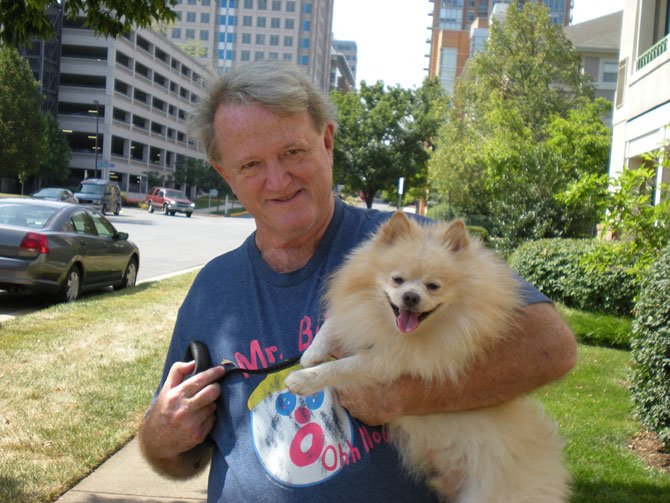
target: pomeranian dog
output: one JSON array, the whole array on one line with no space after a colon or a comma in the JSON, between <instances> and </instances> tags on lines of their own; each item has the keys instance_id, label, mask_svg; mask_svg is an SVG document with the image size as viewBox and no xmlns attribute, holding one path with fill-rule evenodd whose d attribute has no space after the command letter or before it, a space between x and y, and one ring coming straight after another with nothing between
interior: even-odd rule
<instances>
[{"instance_id":1,"label":"pomeranian dog","mask_svg":"<svg viewBox=\"0 0 670 503\"><path fill-rule=\"evenodd\" d=\"M381 226L374 236L352 252L343 265L331 278L325 300L328 318L301 359L302 369L289 374L285 382L289 390L297 394L308 395L326 387L351 386L373 382L390 382L406 374L431 382L458 381L470 364L513 328L516 311L521 305L518 281L507 266L468 234L462 221L422 225L398 212ZM458 503L555 503L568 501L570 476L562 463L562 444L555 423L545 415L540 405L526 396L498 405L474 410L397 418L388 425L390 437L400 453L404 464L414 475L422 477L441 498ZM334 348L348 357L328 361Z\"/></svg>"}]
</instances>

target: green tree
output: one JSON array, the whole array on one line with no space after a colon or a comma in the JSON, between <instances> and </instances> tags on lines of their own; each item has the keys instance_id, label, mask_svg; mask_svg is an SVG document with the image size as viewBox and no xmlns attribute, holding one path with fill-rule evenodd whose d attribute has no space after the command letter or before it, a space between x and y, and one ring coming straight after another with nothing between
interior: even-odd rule
<instances>
[{"instance_id":1,"label":"green tree","mask_svg":"<svg viewBox=\"0 0 670 503\"><path fill-rule=\"evenodd\" d=\"M588 174L606 172L609 132L601 122L606 109L603 102L592 103L593 86L580 71L579 60L572 45L559 27L551 23L545 6L527 2L522 9L510 7L503 23L493 23L486 48L472 59L463 79L457 84L446 124L440 131L435 154L430 162L431 181L443 198L451 202L457 213L475 224L484 225L495 235L504 236L512 246L524 239L571 235L593 227L593 213L584 216L569 210L558 195L565 192L567 185Z\"/></svg>"},{"instance_id":2,"label":"green tree","mask_svg":"<svg viewBox=\"0 0 670 503\"><path fill-rule=\"evenodd\" d=\"M0 1L0 38L4 43L17 47L28 46L31 38L53 39L55 31L49 20L48 11L59 3L65 16L73 19L80 15L86 16L85 25L95 31L98 35L114 37L128 32L134 27L146 27L157 21L172 21L177 17L172 8L177 4L177 0L63 0L59 2L55 0L23 0L19 1Z\"/></svg>"},{"instance_id":3,"label":"green tree","mask_svg":"<svg viewBox=\"0 0 670 503\"><path fill-rule=\"evenodd\" d=\"M45 118L40 109L42 98L39 92L39 87L34 78L27 62L21 58L15 49L8 47L0 47L0 176L17 176L23 185L28 176L37 172L44 152L44 142Z\"/></svg>"},{"instance_id":4,"label":"green tree","mask_svg":"<svg viewBox=\"0 0 670 503\"><path fill-rule=\"evenodd\" d=\"M398 178L405 177L405 186L425 187L428 153L437 128L440 103L444 101L443 94L435 81L427 80L417 92L397 86L386 88L381 80L371 86L362 82L359 90L346 93L333 92L331 96L338 109L338 132L335 143L334 162L334 176L336 182L345 184L350 190L362 193L369 208L375 195L380 189L396 195Z\"/></svg>"},{"instance_id":5,"label":"green tree","mask_svg":"<svg viewBox=\"0 0 670 503\"><path fill-rule=\"evenodd\" d=\"M37 173L39 176L42 184L56 184L62 182L67 179L69 172L69 162L71 158L71 151L66 138L62 132L56 119L52 115L45 115L44 152L40 159L39 166Z\"/></svg>"}]
</instances>

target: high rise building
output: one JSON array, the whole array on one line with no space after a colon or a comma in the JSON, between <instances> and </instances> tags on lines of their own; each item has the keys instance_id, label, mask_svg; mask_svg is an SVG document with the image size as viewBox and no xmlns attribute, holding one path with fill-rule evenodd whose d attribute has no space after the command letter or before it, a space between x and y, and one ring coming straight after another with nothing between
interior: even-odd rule
<instances>
[{"instance_id":1,"label":"high rise building","mask_svg":"<svg viewBox=\"0 0 670 503\"><path fill-rule=\"evenodd\" d=\"M346 40L333 40L332 44L335 52L343 55L350 69L353 76L354 81L356 80L357 64L357 45L355 41Z\"/></svg>"},{"instance_id":2,"label":"high rise building","mask_svg":"<svg viewBox=\"0 0 670 503\"><path fill-rule=\"evenodd\" d=\"M178 22L164 30L167 37L182 47L184 43L193 46L200 45L205 54L195 55L220 74L242 63L264 59L275 59L293 62L301 66L324 91L329 90L331 57L333 0L218 0L180 0L174 9L178 14Z\"/></svg>"},{"instance_id":3,"label":"high rise building","mask_svg":"<svg viewBox=\"0 0 670 503\"><path fill-rule=\"evenodd\" d=\"M429 61L429 76L437 76L447 91L452 94L457 77L462 74L468 59L483 47L483 43L487 36L489 18L496 12L502 13L510 2L516 2L520 5L528 1L539 1L547 6L553 23L568 26L571 16L572 0L430 0L433 4Z\"/></svg>"}]
</instances>

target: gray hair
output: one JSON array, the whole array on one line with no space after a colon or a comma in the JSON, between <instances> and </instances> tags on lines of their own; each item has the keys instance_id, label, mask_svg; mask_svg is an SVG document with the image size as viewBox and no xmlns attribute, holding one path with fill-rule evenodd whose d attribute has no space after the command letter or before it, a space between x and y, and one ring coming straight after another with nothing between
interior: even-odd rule
<instances>
[{"instance_id":1,"label":"gray hair","mask_svg":"<svg viewBox=\"0 0 670 503\"><path fill-rule=\"evenodd\" d=\"M327 96L317 89L305 72L296 65L279 61L265 60L239 66L225 73L210 84L208 95L200 99L192 113L189 122L191 134L199 139L210 161L218 161L220 156L214 131L214 115L221 104L260 104L279 116L286 117L307 112L316 130L320 132L329 123L336 124L336 109Z\"/></svg>"}]
</instances>

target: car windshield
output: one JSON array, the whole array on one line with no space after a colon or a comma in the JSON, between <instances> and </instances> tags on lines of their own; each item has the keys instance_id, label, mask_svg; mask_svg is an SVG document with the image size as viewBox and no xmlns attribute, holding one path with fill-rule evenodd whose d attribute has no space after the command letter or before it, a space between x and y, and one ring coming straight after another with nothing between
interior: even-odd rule
<instances>
[{"instance_id":1,"label":"car windshield","mask_svg":"<svg viewBox=\"0 0 670 503\"><path fill-rule=\"evenodd\" d=\"M185 194L179 191L175 190L166 190L165 193L165 197L172 198L176 199L179 198L183 199L186 198Z\"/></svg>"},{"instance_id":2,"label":"car windshield","mask_svg":"<svg viewBox=\"0 0 670 503\"><path fill-rule=\"evenodd\" d=\"M78 189L77 192L85 194L104 194L104 185L88 184L81 184Z\"/></svg>"},{"instance_id":3,"label":"car windshield","mask_svg":"<svg viewBox=\"0 0 670 503\"><path fill-rule=\"evenodd\" d=\"M42 189L35 193L34 196L37 197L59 197L61 192L61 189L53 188L45 188L47 189Z\"/></svg>"},{"instance_id":4,"label":"car windshield","mask_svg":"<svg viewBox=\"0 0 670 503\"><path fill-rule=\"evenodd\" d=\"M13 203L4 204L0 203L0 224L4 224L34 228L44 228L52 216L59 209L39 206L35 206L27 204L11 204Z\"/></svg>"}]
</instances>

